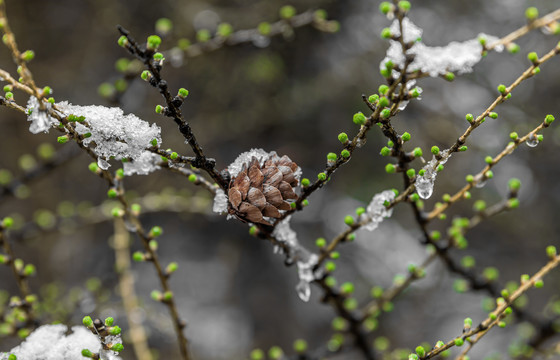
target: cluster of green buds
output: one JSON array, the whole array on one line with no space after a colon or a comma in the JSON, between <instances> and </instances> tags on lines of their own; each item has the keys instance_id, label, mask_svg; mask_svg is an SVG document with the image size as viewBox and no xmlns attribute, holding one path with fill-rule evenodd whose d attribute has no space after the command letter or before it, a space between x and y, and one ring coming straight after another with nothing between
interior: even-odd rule
<instances>
[{"instance_id":1,"label":"cluster of green buds","mask_svg":"<svg viewBox=\"0 0 560 360\"><path fill-rule=\"evenodd\" d=\"M82 321L85 326L95 335L98 337L102 345L103 350L109 350L117 353L121 352L124 348L121 342L120 343L121 328L114 324L114 319L111 317L106 318L104 322L99 319L92 320L91 316L85 316ZM88 349L83 349L81 353L83 357L94 359L100 359L100 353L95 353Z\"/></svg>"}]
</instances>

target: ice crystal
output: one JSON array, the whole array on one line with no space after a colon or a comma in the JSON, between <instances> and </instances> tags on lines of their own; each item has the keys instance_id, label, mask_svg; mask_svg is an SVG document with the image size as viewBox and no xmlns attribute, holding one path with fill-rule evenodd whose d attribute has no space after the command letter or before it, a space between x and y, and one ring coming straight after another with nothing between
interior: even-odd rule
<instances>
[{"instance_id":1,"label":"ice crystal","mask_svg":"<svg viewBox=\"0 0 560 360\"><path fill-rule=\"evenodd\" d=\"M370 231L375 230L384 219L390 217L392 214L393 209L387 209L385 205L386 202L391 201L395 198L395 192L392 190L386 190L380 193L375 194L370 203L368 204L365 215L368 217L369 223L363 227Z\"/></svg>"},{"instance_id":2,"label":"ice crystal","mask_svg":"<svg viewBox=\"0 0 560 360\"><path fill-rule=\"evenodd\" d=\"M124 175L129 176L135 174L142 175L146 175L160 168L157 164L161 162L161 158L159 155L152 153L148 151L143 151L138 158L125 162L123 165Z\"/></svg>"},{"instance_id":3,"label":"ice crystal","mask_svg":"<svg viewBox=\"0 0 560 360\"><path fill-rule=\"evenodd\" d=\"M289 222L291 217L288 217L277 224L273 232L273 236L281 243L287 247L289 260L297 262L299 281L296 287L296 291L300 299L305 302L309 300L311 292L310 285L320 274L313 271L313 269L317 263L318 259L318 255L310 253L310 252L299 244L296 233L291 228Z\"/></svg>"},{"instance_id":4,"label":"ice crystal","mask_svg":"<svg viewBox=\"0 0 560 360\"><path fill-rule=\"evenodd\" d=\"M496 37L480 33L477 38L461 42L452 42L445 46L439 47L433 47L425 45L421 40L422 30L406 17L402 21L403 29L403 38L405 42L414 42L413 46L405 52L406 54L414 56L414 59L408 67L408 72L420 71L428 74L433 77L444 75L448 72L456 72L460 74L472 72L474 65L481 61L483 48L479 40L483 37L488 45L500 40ZM385 69L385 63L389 60L400 67L404 66L405 58L401 44L397 41L391 39L391 44L387 52L386 58L381 62L380 67ZM394 20L391 26L391 33L397 36L400 36L399 24L398 20ZM497 46L493 49L499 52L503 51L503 46ZM393 74L398 76L397 71Z\"/></svg>"},{"instance_id":5,"label":"ice crystal","mask_svg":"<svg viewBox=\"0 0 560 360\"><path fill-rule=\"evenodd\" d=\"M127 158L133 161L139 161L140 165L129 167L129 173L145 174L154 170L151 155L147 155L145 148L151 146L151 141L156 139L157 143L161 143L161 129L155 124L151 125L132 114L124 115L122 109L115 107L111 108L100 106L79 106L70 104L66 102L57 103L57 109L66 116L71 114L85 117L84 124L77 123L76 130L79 134L91 133L91 136L83 140L84 145L95 144L93 151L105 161L112 157L119 159ZM101 167L106 168L110 164L102 162Z\"/></svg>"},{"instance_id":6,"label":"ice crystal","mask_svg":"<svg viewBox=\"0 0 560 360\"><path fill-rule=\"evenodd\" d=\"M19 345L11 350L7 353L0 353L0 360L7 360L10 353L16 355L18 359L65 360L82 359L81 350L86 348L94 352L100 352L101 360L116 360L120 359L115 352L102 350L100 340L83 326L76 326L72 328L72 333L66 335L68 329L66 325L60 324L55 325L44 325L34 331ZM116 339L111 341L121 343L120 336Z\"/></svg>"},{"instance_id":7,"label":"ice crystal","mask_svg":"<svg viewBox=\"0 0 560 360\"><path fill-rule=\"evenodd\" d=\"M28 101L26 110L28 115L28 121L31 121L29 131L34 134L42 132L48 132L49 128L54 124L58 124L58 121L49 115L48 111L53 107L50 103L45 103L45 110L41 110L37 98L31 96Z\"/></svg>"},{"instance_id":8,"label":"ice crystal","mask_svg":"<svg viewBox=\"0 0 560 360\"><path fill-rule=\"evenodd\" d=\"M220 214L226 213L228 208L228 200L226 196L224 191L221 189L217 189L214 198L213 207L213 211Z\"/></svg>"},{"instance_id":9,"label":"ice crystal","mask_svg":"<svg viewBox=\"0 0 560 360\"><path fill-rule=\"evenodd\" d=\"M438 161L434 155L433 158L423 167L424 173L423 175L418 175L416 179L415 184L416 190L418 194L422 199L426 199L430 198L433 192L434 185L437 174L436 165L437 167ZM445 164L451 155L448 150L440 151L440 156L439 164Z\"/></svg>"}]
</instances>

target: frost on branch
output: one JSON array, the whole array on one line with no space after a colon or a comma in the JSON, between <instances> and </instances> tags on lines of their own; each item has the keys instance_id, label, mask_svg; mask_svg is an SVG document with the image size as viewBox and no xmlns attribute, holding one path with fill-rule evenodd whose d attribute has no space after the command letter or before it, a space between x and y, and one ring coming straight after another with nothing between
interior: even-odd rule
<instances>
[{"instance_id":1,"label":"frost on branch","mask_svg":"<svg viewBox=\"0 0 560 360\"><path fill-rule=\"evenodd\" d=\"M436 165L438 161L434 155L433 157L422 169L425 173L422 175L418 175L416 179L415 184L416 190L419 196L423 199L427 199L432 196L435 181L437 174L437 170ZM440 152L441 157L439 161L441 165L445 164L452 154L447 150L445 150Z\"/></svg>"},{"instance_id":2,"label":"frost on branch","mask_svg":"<svg viewBox=\"0 0 560 360\"><path fill-rule=\"evenodd\" d=\"M395 192L392 190L386 190L382 192L375 195L372 200L367 207L365 215L368 217L369 223L363 227L370 231L375 230L384 219L390 217L393 211L394 210L386 208L385 203L392 201L395 197Z\"/></svg>"},{"instance_id":3,"label":"frost on branch","mask_svg":"<svg viewBox=\"0 0 560 360\"><path fill-rule=\"evenodd\" d=\"M70 104L66 102L56 103L58 110L66 116L73 115L86 117L84 123L76 123L76 131L80 134L92 133L90 137L84 138L83 143L86 146L92 143L96 144L93 150L99 158L98 165L105 170L111 165L106 161L112 157L119 159L130 159L133 161L124 170L129 174L146 174L157 169L156 162L160 159L144 149L151 146L151 141L156 139L157 143L161 143L161 129L155 124L151 125L132 114L124 115L122 109L115 107L111 108L100 106L79 106ZM134 164L137 160L140 164Z\"/></svg>"},{"instance_id":4,"label":"frost on branch","mask_svg":"<svg viewBox=\"0 0 560 360\"><path fill-rule=\"evenodd\" d=\"M405 53L414 56L414 59L408 67L408 72L420 71L427 74L432 77L444 75L449 72L456 72L460 74L472 72L474 65L481 61L483 48L479 39L484 38L488 44L498 41L498 38L490 35L483 34L479 34L478 38L461 42L452 42L445 46L441 47L431 47L424 44L421 39L422 33L422 29L417 26L407 18L402 19L403 33L403 38L405 42L414 42L414 45ZM387 52L386 57L380 64L381 69L385 68L385 63L390 60L395 64L402 68L405 62L405 55L403 53L401 44L397 41L391 39L391 44ZM399 20L394 20L390 28L392 34L396 36L400 36L399 24ZM494 49L499 52L503 51L503 46L498 46ZM398 75L395 70L392 76Z\"/></svg>"},{"instance_id":5,"label":"frost on branch","mask_svg":"<svg viewBox=\"0 0 560 360\"><path fill-rule=\"evenodd\" d=\"M299 244L296 233L291 228L289 223L290 217L287 218L278 223L273 231L273 235L278 241L286 246L288 250L288 260L291 262L296 262L298 269L299 282L296 287L297 294L302 301L306 302L309 300L311 292L310 283L316 279L321 274L316 274L313 270L318 260L318 255L310 253L310 252Z\"/></svg>"},{"instance_id":6,"label":"frost on branch","mask_svg":"<svg viewBox=\"0 0 560 360\"><path fill-rule=\"evenodd\" d=\"M34 134L37 134L41 132L48 132L49 128L54 124L58 123L57 120L48 115L48 111L51 109L52 105L49 103L45 103L45 110L40 110L38 99L33 96L31 96L28 101L26 110L28 115L28 121L31 121L29 131Z\"/></svg>"},{"instance_id":7,"label":"frost on branch","mask_svg":"<svg viewBox=\"0 0 560 360\"><path fill-rule=\"evenodd\" d=\"M57 360L70 360L83 359L81 352L82 349L89 349L101 355L101 360L118 360L122 359L114 352L109 350L102 350L100 340L88 330L82 326L73 326L70 334L66 334L68 330L67 326L62 324L56 325L44 325L34 331L19 345L11 350L7 353L0 353L0 360L7 360L10 353L16 355L17 359L26 360L24 359ZM112 340L120 343L120 338Z\"/></svg>"}]
</instances>

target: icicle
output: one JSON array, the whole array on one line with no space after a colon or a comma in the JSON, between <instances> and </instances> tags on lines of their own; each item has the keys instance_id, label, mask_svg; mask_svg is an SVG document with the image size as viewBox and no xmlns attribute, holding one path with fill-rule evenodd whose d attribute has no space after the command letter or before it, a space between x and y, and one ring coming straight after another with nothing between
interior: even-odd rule
<instances>
[{"instance_id":1,"label":"icicle","mask_svg":"<svg viewBox=\"0 0 560 360\"><path fill-rule=\"evenodd\" d=\"M288 217L277 224L273 232L273 236L280 242L286 245L288 253L288 261L297 262L299 281L296 287L296 291L301 300L306 302L309 300L311 291L310 288L310 283L314 281L317 277L321 276L321 271L315 273L313 270L318 261L318 256L311 253L299 244L296 233L291 228L289 222L291 217Z\"/></svg>"},{"instance_id":2,"label":"icicle","mask_svg":"<svg viewBox=\"0 0 560 360\"><path fill-rule=\"evenodd\" d=\"M437 170L433 168L435 168L438 161L434 155L431 160L423 167L424 173L423 175L418 175L416 179L415 184L416 190L418 194L422 199L426 199L430 198L433 193L434 184L437 176ZM440 157L439 164L443 165L447 162L451 155L448 150L444 150L439 153Z\"/></svg>"},{"instance_id":3,"label":"icicle","mask_svg":"<svg viewBox=\"0 0 560 360\"><path fill-rule=\"evenodd\" d=\"M34 134L42 132L47 132L53 124L58 123L57 120L48 115L48 112L53 106L49 103L44 104L46 110L40 110L40 105L37 99L33 96L31 96L28 101L27 107L28 121L32 122L30 125L29 131Z\"/></svg>"}]
</instances>

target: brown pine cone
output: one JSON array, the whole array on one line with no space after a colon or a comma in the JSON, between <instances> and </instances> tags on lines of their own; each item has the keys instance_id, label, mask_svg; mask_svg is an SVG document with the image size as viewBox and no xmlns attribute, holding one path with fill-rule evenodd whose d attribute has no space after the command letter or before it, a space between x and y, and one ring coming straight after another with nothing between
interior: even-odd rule
<instances>
[{"instance_id":1,"label":"brown pine cone","mask_svg":"<svg viewBox=\"0 0 560 360\"><path fill-rule=\"evenodd\" d=\"M297 174L298 166L286 155L280 158L274 153L262 164L254 155L248 164L244 163L237 175L231 179L228 192L229 204L229 213L236 216L243 221L268 225L273 225L264 217L275 218L281 218L280 210L290 210L290 204L287 200L298 199L294 189L298 184Z\"/></svg>"}]
</instances>

